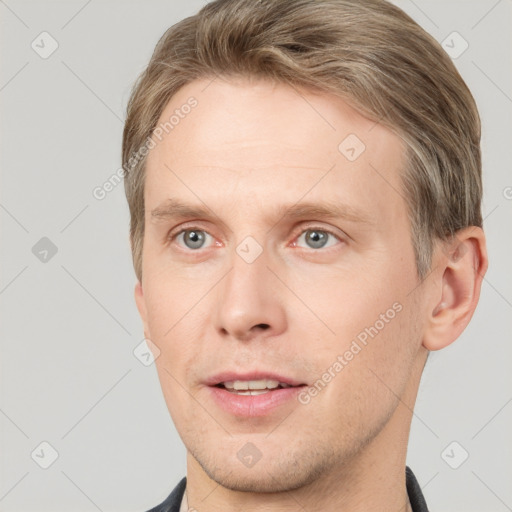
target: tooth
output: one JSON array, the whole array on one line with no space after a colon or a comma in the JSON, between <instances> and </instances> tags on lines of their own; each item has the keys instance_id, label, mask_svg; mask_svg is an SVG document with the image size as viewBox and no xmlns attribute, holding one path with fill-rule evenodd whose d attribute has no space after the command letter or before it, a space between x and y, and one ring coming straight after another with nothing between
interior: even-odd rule
<instances>
[{"instance_id":1,"label":"tooth","mask_svg":"<svg viewBox=\"0 0 512 512\"><path fill-rule=\"evenodd\" d=\"M232 390L231 392L238 395L244 396L255 395L264 394L270 392L270 390L266 389L262 390L244 390L240 391Z\"/></svg>"},{"instance_id":2,"label":"tooth","mask_svg":"<svg viewBox=\"0 0 512 512\"><path fill-rule=\"evenodd\" d=\"M231 390L256 390L275 389L279 387L280 383L274 380L260 379L262 380L243 381L239 380L233 381L227 381L223 383L225 388Z\"/></svg>"},{"instance_id":3,"label":"tooth","mask_svg":"<svg viewBox=\"0 0 512 512\"><path fill-rule=\"evenodd\" d=\"M262 379L264 380L257 380L249 381L248 383L249 389L257 389L257 390L266 388L273 389L279 386L279 381L269 380Z\"/></svg>"}]
</instances>

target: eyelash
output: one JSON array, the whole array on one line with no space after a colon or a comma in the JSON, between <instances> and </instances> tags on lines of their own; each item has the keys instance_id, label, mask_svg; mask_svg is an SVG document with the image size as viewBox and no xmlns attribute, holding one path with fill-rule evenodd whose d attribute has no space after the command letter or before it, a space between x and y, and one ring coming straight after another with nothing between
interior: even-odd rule
<instances>
[{"instance_id":1,"label":"eyelash","mask_svg":"<svg viewBox=\"0 0 512 512\"><path fill-rule=\"evenodd\" d=\"M294 235L293 240L297 240L302 234L308 231L319 231L330 235L335 238L340 242L343 241L341 237L333 231L323 227L312 225L314 226L308 226L300 230L297 235ZM167 237L168 242L174 242L176 238L185 232L190 231L198 231L203 232L213 237L208 231L199 227L199 226L192 225L190 226L182 227L179 231L175 232L170 232ZM323 249L323 251L327 251L333 247L328 247L325 249L321 248L319 249L315 249L311 248L312 251L317 252ZM202 249L192 250L194 249L183 248L188 252L200 252ZM302 246L298 249L304 249Z\"/></svg>"}]
</instances>

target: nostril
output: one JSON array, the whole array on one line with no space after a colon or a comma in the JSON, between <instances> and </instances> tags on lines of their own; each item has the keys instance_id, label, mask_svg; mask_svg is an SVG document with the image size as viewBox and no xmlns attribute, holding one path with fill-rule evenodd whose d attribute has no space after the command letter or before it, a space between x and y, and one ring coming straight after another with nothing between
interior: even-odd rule
<instances>
[{"instance_id":1,"label":"nostril","mask_svg":"<svg viewBox=\"0 0 512 512\"><path fill-rule=\"evenodd\" d=\"M263 324L258 324L254 327L258 327L262 329L263 330L265 330L270 328L270 325L262 323Z\"/></svg>"}]
</instances>

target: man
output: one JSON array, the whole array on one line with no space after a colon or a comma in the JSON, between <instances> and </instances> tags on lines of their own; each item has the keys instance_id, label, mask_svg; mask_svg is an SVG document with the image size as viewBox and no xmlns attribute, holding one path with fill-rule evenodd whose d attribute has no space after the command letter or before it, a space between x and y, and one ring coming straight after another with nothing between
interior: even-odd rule
<instances>
[{"instance_id":1,"label":"man","mask_svg":"<svg viewBox=\"0 0 512 512\"><path fill-rule=\"evenodd\" d=\"M428 509L412 471L405 466L409 429L420 378L429 352L451 344L467 325L476 306L487 260L480 208L481 194L480 126L475 101L447 55L432 38L399 9L382 0L217 0L166 31L131 96L123 139L123 162L131 220L131 241L137 281L135 296L170 414L187 449L187 475L155 511L313 510L334 511L423 511Z\"/></svg>"}]
</instances>

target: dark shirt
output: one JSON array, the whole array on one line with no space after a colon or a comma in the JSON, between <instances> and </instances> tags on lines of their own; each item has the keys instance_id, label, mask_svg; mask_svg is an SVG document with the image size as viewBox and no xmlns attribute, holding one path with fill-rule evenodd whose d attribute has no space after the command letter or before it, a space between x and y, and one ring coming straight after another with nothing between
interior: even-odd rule
<instances>
[{"instance_id":1,"label":"dark shirt","mask_svg":"<svg viewBox=\"0 0 512 512\"><path fill-rule=\"evenodd\" d=\"M420 487L412 471L409 467L406 467L406 485L409 498L413 512L429 512ZM186 485L186 477L184 477L178 484L164 502L148 511L149 512L179 512Z\"/></svg>"}]
</instances>

